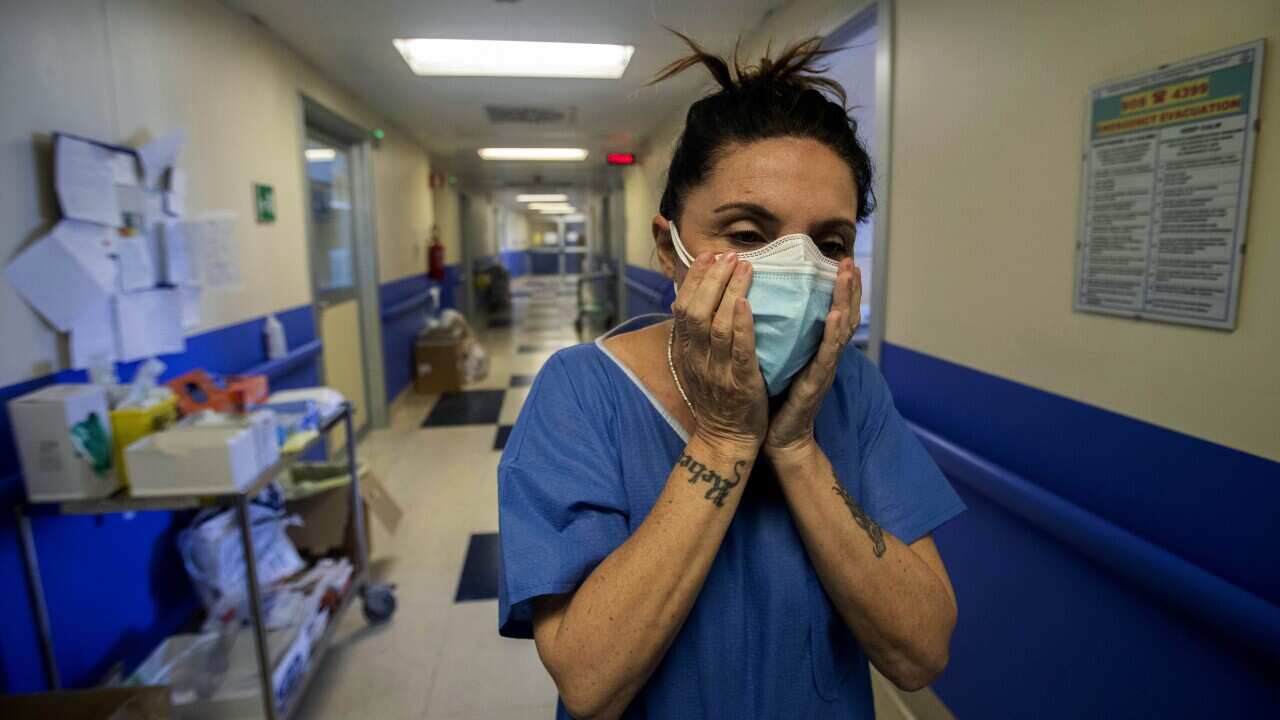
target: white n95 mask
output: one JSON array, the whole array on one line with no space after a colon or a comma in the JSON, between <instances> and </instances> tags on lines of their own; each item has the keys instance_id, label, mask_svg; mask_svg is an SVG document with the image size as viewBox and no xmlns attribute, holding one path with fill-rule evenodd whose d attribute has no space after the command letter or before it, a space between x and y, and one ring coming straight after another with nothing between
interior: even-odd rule
<instances>
[{"instance_id":1,"label":"white n95 mask","mask_svg":"<svg viewBox=\"0 0 1280 720\"><path fill-rule=\"evenodd\" d=\"M748 295L754 322L757 359L770 397L785 391L793 378L815 354L823 336L826 316L830 309L839 264L822 254L811 238L803 233L782 236L756 250L738 253L739 260L751 262L753 269L753 279ZM676 226L672 222L670 232L677 255L686 267L691 267L693 260L680 239Z\"/></svg>"}]
</instances>

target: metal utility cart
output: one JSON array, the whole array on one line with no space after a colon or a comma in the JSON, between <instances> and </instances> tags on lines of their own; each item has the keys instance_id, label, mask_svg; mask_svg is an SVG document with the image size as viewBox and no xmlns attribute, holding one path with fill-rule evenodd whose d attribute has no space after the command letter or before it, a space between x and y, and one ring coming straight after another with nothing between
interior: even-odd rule
<instances>
[{"instance_id":1,"label":"metal utility cart","mask_svg":"<svg viewBox=\"0 0 1280 720\"><path fill-rule=\"evenodd\" d=\"M255 643L264 717L273 720L292 717L327 650L335 630L355 596L360 596L366 618L371 622L381 622L390 618L396 606L392 585L370 583L362 499L357 468L352 404L346 403L322 422L318 436L297 453L285 456L266 469L243 491L224 495L208 496L186 494L154 497L130 497L124 490L108 498L33 504L16 508L17 523L33 610L37 623L46 676L51 689L61 689L47 610L28 509L32 507L52 507L54 512L75 515L92 515L167 510L184 510L213 506L234 508L246 562L250 617ZM283 472L300 459L340 423L346 428L346 452L350 475L350 508L354 534L355 566L345 594L334 610L319 641L312 646L307 667L301 678L278 704L274 698L273 675L267 639L262 591L258 579L249 514L249 503Z\"/></svg>"}]
</instances>

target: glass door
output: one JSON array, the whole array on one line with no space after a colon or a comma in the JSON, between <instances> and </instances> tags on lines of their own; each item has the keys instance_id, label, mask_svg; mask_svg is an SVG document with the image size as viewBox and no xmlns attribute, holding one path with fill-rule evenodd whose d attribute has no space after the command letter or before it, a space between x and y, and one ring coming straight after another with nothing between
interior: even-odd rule
<instances>
[{"instance_id":1,"label":"glass door","mask_svg":"<svg viewBox=\"0 0 1280 720\"><path fill-rule=\"evenodd\" d=\"M369 397L362 349L365 345L362 329L358 278L356 194L353 190L354 181L352 147L309 127L305 149L310 217L308 229L318 332L323 343L323 383L341 392L355 406L354 425L358 432L368 423Z\"/></svg>"}]
</instances>

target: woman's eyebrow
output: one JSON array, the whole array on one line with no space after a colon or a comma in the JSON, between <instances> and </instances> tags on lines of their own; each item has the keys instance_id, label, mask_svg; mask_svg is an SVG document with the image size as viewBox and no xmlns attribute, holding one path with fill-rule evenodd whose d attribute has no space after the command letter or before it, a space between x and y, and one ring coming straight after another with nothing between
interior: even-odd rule
<instances>
[{"instance_id":1,"label":"woman's eyebrow","mask_svg":"<svg viewBox=\"0 0 1280 720\"><path fill-rule=\"evenodd\" d=\"M712 213L719 213L733 210L737 210L746 212L756 216L761 219L776 223L779 219L763 206L754 203L744 202L735 202L722 205L714 209Z\"/></svg>"},{"instance_id":2,"label":"woman's eyebrow","mask_svg":"<svg viewBox=\"0 0 1280 720\"><path fill-rule=\"evenodd\" d=\"M851 234L856 233L856 223L851 220L843 218L835 218L819 222L815 227L814 235L822 232L839 230L844 229L848 230Z\"/></svg>"}]
</instances>

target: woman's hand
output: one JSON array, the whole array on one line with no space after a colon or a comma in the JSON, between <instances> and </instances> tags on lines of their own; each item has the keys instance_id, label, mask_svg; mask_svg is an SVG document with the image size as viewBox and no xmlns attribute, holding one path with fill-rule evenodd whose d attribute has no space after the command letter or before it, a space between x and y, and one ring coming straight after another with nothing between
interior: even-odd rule
<instances>
[{"instance_id":1,"label":"woman's hand","mask_svg":"<svg viewBox=\"0 0 1280 720\"><path fill-rule=\"evenodd\" d=\"M840 263L832 299L831 309L826 318L823 340L815 356L797 376L791 385L787 400L771 419L764 447L766 454L772 456L806 448L812 444L815 418L822 401L832 384L839 359L859 323L862 289L860 270L849 257Z\"/></svg>"},{"instance_id":2,"label":"woman's hand","mask_svg":"<svg viewBox=\"0 0 1280 720\"><path fill-rule=\"evenodd\" d=\"M695 414L696 425L695 434L714 444L728 443L759 448L768 427L767 395L756 357L753 319L746 295L750 285L752 269L750 263L738 261L736 253L728 253L717 258L709 251L698 256L686 275L673 306L674 320L673 362Z\"/></svg>"}]
</instances>

